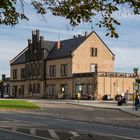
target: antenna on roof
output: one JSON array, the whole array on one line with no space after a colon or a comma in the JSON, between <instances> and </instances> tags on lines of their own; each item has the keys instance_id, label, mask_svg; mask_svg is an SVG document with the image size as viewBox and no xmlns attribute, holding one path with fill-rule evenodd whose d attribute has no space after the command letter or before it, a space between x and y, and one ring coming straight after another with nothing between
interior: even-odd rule
<instances>
[{"instance_id":1,"label":"antenna on roof","mask_svg":"<svg viewBox=\"0 0 140 140\"><path fill-rule=\"evenodd\" d=\"M60 40L60 33L59 31L58 40L59 42Z\"/></svg>"}]
</instances>

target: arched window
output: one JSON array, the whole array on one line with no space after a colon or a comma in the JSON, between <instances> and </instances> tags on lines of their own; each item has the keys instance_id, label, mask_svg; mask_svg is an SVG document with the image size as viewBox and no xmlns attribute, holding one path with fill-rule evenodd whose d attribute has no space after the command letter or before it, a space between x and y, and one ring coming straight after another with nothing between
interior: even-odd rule
<instances>
[{"instance_id":1,"label":"arched window","mask_svg":"<svg viewBox=\"0 0 140 140\"><path fill-rule=\"evenodd\" d=\"M37 93L40 93L40 84L38 82L37 87Z\"/></svg>"},{"instance_id":2,"label":"arched window","mask_svg":"<svg viewBox=\"0 0 140 140\"><path fill-rule=\"evenodd\" d=\"M34 82L33 87L33 93L36 93L36 86Z\"/></svg>"},{"instance_id":3,"label":"arched window","mask_svg":"<svg viewBox=\"0 0 140 140\"><path fill-rule=\"evenodd\" d=\"M30 82L29 87L29 92L32 92L32 86Z\"/></svg>"}]
</instances>

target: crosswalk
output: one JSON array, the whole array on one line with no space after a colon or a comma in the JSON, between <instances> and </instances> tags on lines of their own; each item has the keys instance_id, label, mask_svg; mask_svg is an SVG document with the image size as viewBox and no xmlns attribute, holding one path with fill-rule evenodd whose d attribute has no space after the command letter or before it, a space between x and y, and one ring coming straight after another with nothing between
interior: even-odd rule
<instances>
[{"instance_id":1,"label":"crosswalk","mask_svg":"<svg viewBox=\"0 0 140 140\"><path fill-rule=\"evenodd\" d=\"M34 128L27 128L15 127L3 126L1 127L0 125L0 129L8 130L9 131L15 133L25 134L29 135L33 137L36 136L34 137L39 137L43 139L52 140L66 140L70 139L69 140L73 139L77 137L80 137L81 134L75 131L68 131L64 130L50 129L36 128L32 127Z\"/></svg>"}]
</instances>

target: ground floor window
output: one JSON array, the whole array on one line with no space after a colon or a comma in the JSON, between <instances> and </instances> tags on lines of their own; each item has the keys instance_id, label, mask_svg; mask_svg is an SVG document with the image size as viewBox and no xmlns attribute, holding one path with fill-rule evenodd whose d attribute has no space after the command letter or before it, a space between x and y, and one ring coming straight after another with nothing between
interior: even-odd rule
<instances>
[{"instance_id":1,"label":"ground floor window","mask_svg":"<svg viewBox=\"0 0 140 140\"><path fill-rule=\"evenodd\" d=\"M82 83L80 84L76 84L75 87L75 95L77 95L77 93L80 93L82 99L92 99L94 96L94 90L92 89L94 89L92 84L90 84L86 83L88 84L84 83L86 84Z\"/></svg>"},{"instance_id":2,"label":"ground floor window","mask_svg":"<svg viewBox=\"0 0 140 140\"><path fill-rule=\"evenodd\" d=\"M54 95L56 92L56 86L54 85L48 85L48 94L50 95Z\"/></svg>"},{"instance_id":3,"label":"ground floor window","mask_svg":"<svg viewBox=\"0 0 140 140\"><path fill-rule=\"evenodd\" d=\"M32 96L37 96L40 92L40 84L38 83L30 83L29 86L28 90L31 97Z\"/></svg>"},{"instance_id":4,"label":"ground floor window","mask_svg":"<svg viewBox=\"0 0 140 140\"><path fill-rule=\"evenodd\" d=\"M12 88L12 96L16 98L17 96L17 85L14 85Z\"/></svg>"},{"instance_id":5,"label":"ground floor window","mask_svg":"<svg viewBox=\"0 0 140 140\"><path fill-rule=\"evenodd\" d=\"M68 87L67 84L61 84L60 89L61 87L60 91L61 89L62 98L65 98L63 99L67 98L68 91Z\"/></svg>"},{"instance_id":6,"label":"ground floor window","mask_svg":"<svg viewBox=\"0 0 140 140\"><path fill-rule=\"evenodd\" d=\"M19 89L19 96L23 97L24 95L24 85L21 85Z\"/></svg>"}]
</instances>

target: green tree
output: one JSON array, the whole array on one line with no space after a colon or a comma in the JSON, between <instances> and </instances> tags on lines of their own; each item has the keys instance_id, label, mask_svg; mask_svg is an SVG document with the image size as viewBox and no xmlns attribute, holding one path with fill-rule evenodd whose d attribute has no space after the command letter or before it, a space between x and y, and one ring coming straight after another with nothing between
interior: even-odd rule
<instances>
[{"instance_id":1,"label":"green tree","mask_svg":"<svg viewBox=\"0 0 140 140\"><path fill-rule=\"evenodd\" d=\"M3 85L3 81L1 79L0 81L0 92L1 92Z\"/></svg>"},{"instance_id":2,"label":"green tree","mask_svg":"<svg viewBox=\"0 0 140 140\"><path fill-rule=\"evenodd\" d=\"M126 11L131 13L135 15L140 14L140 0L28 0L31 2L29 3L24 0L1 0L0 3L0 24L10 25L14 25L16 24L21 20L25 19L26 20L30 20L27 16L24 11L26 7L28 4L33 6L37 13L43 16L47 14L50 11L53 15L57 16L61 16L64 17L69 20L70 24L74 27L78 25L82 22L93 22L92 19L94 19L94 21L99 27L100 28L104 28L108 31L106 31L106 36L110 36L113 37L118 38L118 34L116 31L116 25L120 25L120 22L113 17L113 13L118 12L116 11L124 12ZM20 10L19 6L23 7Z\"/></svg>"}]
</instances>

